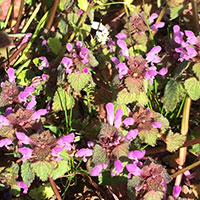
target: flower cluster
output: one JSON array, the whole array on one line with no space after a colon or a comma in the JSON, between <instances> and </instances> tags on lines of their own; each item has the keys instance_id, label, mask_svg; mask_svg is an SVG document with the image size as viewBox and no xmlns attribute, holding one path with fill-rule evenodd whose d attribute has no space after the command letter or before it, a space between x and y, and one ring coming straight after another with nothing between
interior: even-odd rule
<instances>
[{"instance_id":1,"label":"flower cluster","mask_svg":"<svg viewBox=\"0 0 200 200\"><path fill-rule=\"evenodd\" d=\"M78 41L75 46L76 47L71 46L73 45L69 43L66 45L67 52L68 52L64 58L62 59L61 64L63 64L64 65L66 74L70 74L73 72L79 72L88 73L89 71L90 66L91 68L90 61L90 53L88 49L84 47L83 43L79 41Z\"/></svg>"},{"instance_id":2,"label":"flower cluster","mask_svg":"<svg viewBox=\"0 0 200 200\"><path fill-rule=\"evenodd\" d=\"M200 38L195 36L193 32L188 30L185 30L184 33L181 31L180 32L180 27L177 25L176 24L173 28L174 33L173 38L176 43L180 45L180 47L176 48L175 49L176 52L175 57L179 57L179 59L178 60L182 62L185 60L190 60L197 56L198 54L198 53L195 49L199 50L200 46L200 41L199 43ZM184 37L186 37L186 41L185 42Z\"/></svg>"}]
</instances>

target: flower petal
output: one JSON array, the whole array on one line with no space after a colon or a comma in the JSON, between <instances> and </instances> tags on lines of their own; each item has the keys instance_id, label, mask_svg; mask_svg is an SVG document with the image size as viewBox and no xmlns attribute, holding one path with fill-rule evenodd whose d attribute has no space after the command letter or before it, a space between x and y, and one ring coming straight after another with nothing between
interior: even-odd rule
<instances>
[{"instance_id":1,"label":"flower petal","mask_svg":"<svg viewBox=\"0 0 200 200\"><path fill-rule=\"evenodd\" d=\"M110 125L113 125L114 119L114 105L111 103L107 103L106 106L107 116L107 120Z\"/></svg>"},{"instance_id":2,"label":"flower petal","mask_svg":"<svg viewBox=\"0 0 200 200\"><path fill-rule=\"evenodd\" d=\"M128 153L128 158L132 160L136 159L135 158L139 159L143 158L146 152L145 150L136 150Z\"/></svg>"},{"instance_id":3,"label":"flower petal","mask_svg":"<svg viewBox=\"0 0 200 200\"><path fill-rule=\"evenodd\" d=\"M114 124L115 128L119 128L122 124L122 122L123 110L121 109L117 109L115 116L115 119Z\"/></svg>"}]
</instances>

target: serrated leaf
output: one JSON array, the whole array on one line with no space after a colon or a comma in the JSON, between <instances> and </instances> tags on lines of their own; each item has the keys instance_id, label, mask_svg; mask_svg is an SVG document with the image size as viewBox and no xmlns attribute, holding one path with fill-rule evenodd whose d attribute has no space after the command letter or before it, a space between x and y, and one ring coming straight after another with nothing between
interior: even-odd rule
<instances>
[{"instance_id":1,"label":"serrated leaf","mask_svg":"<svg viewBox=\"0 0 200 200\"><path fill-rule=\"evenodd\" d=\"M148 99L147 95L143 92L140 92L136 94L136 101L142 106L143 106L147 105L148 101Z\"/></svg>"},{"instance_id":2,"label":"serrated leaf","mask_svg":"<svg viewBox=\"0 0 200 200\"><path fill-rule=\"evenodd\" d=\"M153 128L149 130L143 130L139 132L139 136L141 140L142 140L146 143L152 146L155 146L156 145L156 141L158 137L158 130L155 128Z\"/></svg>"},{"instance_id":3,"label":"serrated leaf","mask_svg":"<svg viewBox=\"0 0 200 200\"><path fill-rule=\"evenodd\" d=\"M15 130L14 130L12 125L8 125L6 126L2 126L0 130L0 136L2 137L13 138L15 133Z\"/></svg>"},{"instance_id":4,"label":"serrated leaf","mask_svg":"<svg viewBox=\"0 0 200 200\"><path fill-rule=\"evenodd\" d=\"M156 200L154 199L158 200L162 200L164 196L164 193L160 191L154 191L152 190L148 192L144 195L144 200Z\"/></svg>"},{"instance_id":5,"label":"serrated leaf","mask_svg":"<svg viewBox=\"0 0 200 200\"><path fill-rule=\"evenodd\" d=\"M182 74L186 69L190 67L191 63L192 62L185 61L178 63L178 64L175 70L173 78L176 79L181 75L182 75Z\"/></svg>"},{"instance_id":6,"label":"serrated leaf","mask_svg":"<svg viewBox=\"0 0 200 200\"><path fill-rule=\"evenodd\" d=\"M32 169L36 174L42 181L46 181L47 180L49 175L51 175L52 171L53 170L55 166L54 163L50 163L46 161L38 161L36 162L31 164L31 167Z\"/></svg>"},{"instance_id":7,"label":"serrated leaf","mask_svg":"<svg viewBox=\"0 0 200 200\"><path fill-rule=\"evenodd\" d=\"M131 93L139 93L143 87L143 80L142 80L138 78L127 77L125 80L125 82L126 86Z\"/></svg>"},{"instance_id":8,"label":"serrated leaf","mask_svg":"<svg viewBox=\"0 0 200 200\"><path fill-rule=\"evenodd\" d=\"M94 152L92 158L92 162L96 165L100 163L106 163L107 159L106 154L100 145L96 144L94 147Z\"/></svg>"},{"instance_id":9,"label":"serrated leaf","mask_svg":"<svg viewBox=\"0 0 200 200\"><path fill-rule=\"evenodd\" d=\"M32 199L39 200L49 199L54 196L54 193L49 183L48 184L42 185L36 188L30 190L29 195L30 195Z\"/></svg>"},{"instance_id":10,"label":"serrated leaf","mask_svg":"<svg viewBox=\"0 0 200 200\"><path fill-rule=\"evenodd\" d=\"M177 104L178 103L179 103L184 95L185 91L181 83L178 82L174 79L170 79L167 84L165 88L164 95L164 107L167 113L168 112L169 112L173 110Z\"/></svg>"},{"instance_id":11,"label":"serrated leaf","mask_svg":"<svg viewBox=\"0 0 200 200\"><path fill-rule=\"evenodd\" d=\"M89 3L88 0L78 0L78 5L80 9L86 11L88 7Z\"/></svg>"},{"instance_id":12,"label":"serrated leaf","mask_svg":"<svg viewBox=\"0 0 200 200\"><path fill-rule=\"evenodd\" d=\"M127 142L125 142L121 144L114 148L112 154L113 152L113 155L117 157L118 160L121 156L122 157L128 156L127 155L129 148L129 143Z\"/></svg>"},{"instance_id":13,"label":"serrated leaf","mask_svg":"<svg viewBox=\"0 0 200 200\"><path fill-rule=\"evenodd\" d=\"M120 91L117 95L117 104L123 105L124 104L128 104L133 102L136 101L136 94L134 93L130 93L126 91Z\"/></svg>"},{"instance_id":14,"label":"serrated leaf","mask_svg":"<svg viewBox=\"0 0 200 200\"><path fill-rule=\"evenodd\" d=\"M98 66L99 62L97 61L95 57L91 52L90 50L88 56L89 54L89 66L90 64L93 68L94 67Z\"/></svg>"},{"instance_id":15,"label":"serrated leaf","mask_svg":"<svg viewBox=\"0 0 200 200\"><path fill-rule=\"evenodd\" d=\"M186 136L182 135L178 133L175 133L175 134L171 131L170 131L167 136L166 138L167 150L171 152L173 152L177 150L177 149L183 145L186 139Z\"/></svg>"},{"instance_id":16,"label":"serrated leaf","mask_svg":"<svg viewBox=\"0 0 200 200\"><path fill-rule=\"evenodd\" d=\"M57 168L55 168L51 174L51 176L54 180L60 177L61 176L62 176L71 169L70 163L69 162L65 160L62 160L58 162L58 164Z\"/></svg>"},{"instance_id":17,"label":"serrated leaf","mask_svg":"<svg viewBox=\"0 0 200 200\"><path fill-rule=\"evenodd\" d=\"M173 20L179 16L181 11L183 10L184 6L182 3L181 5L174 7L170 8L170 21Z\"/></svg>"},{"instance_id":18,"label":"serrated leaf","mask_svg":"<svg viewBox=\"0 0 200 200\"><path fill-rule=\"evenodd\" d=\"M128 179L127 188L127 192L130 199L133 199L135 196L136 191L135 188L140 186L141 184L141 180L139 176L134 176L130 179Z\"/></svg>"},{"instance_id":19,"label":"serrated leaf","mask_svg":"<svg viewBox=\"0 0 200 200\"><path fill-rule=\"evenodd\" d=\"M47 41L48 44L50 48L55 55L58 55L62 48L62 45L59 39L55 38L49 38Z\"/></svg>"},{"instance_id":20,"label":"serrated leaf","mask_svg":"<svg viewBox=\"0 0 200 200\"><path fill-rule=\"evenodd\" d=\"M193 65L193 70L196 75L200 81L200 63L197 63Z\"/></svg>"},{"instance_id":21,"label":"serrated leaf","mask_svg":"<svg viewBox=\"0 0 200 200\"><path fill-rule=\"evenodd\" d=\"M27 186L31 186L30 185L33 181L35 177L35 175L31 168L30 163L27 159L26 161L22 163L21 168L21 174L23 182L25 182Z\"/></svg>"},{"instance_id":22,"label":"serrated leaf","mask_svg":"<svg viewBox=\"0 0 200 200\"><path fill-rule=\"evenodd\" d=\"M79 91L81 90L87 85L91 78L89 74L83 73L77 72L79 73L72 73L67 76L67 78L69 82L74 90Z\"/></svg>"},{"instance_id":23,"label":"serrated leaf","mask_svg":"<svg viewBox=\"0 0 200 200\"><path fill-rule=\"evenodd\" d=\"M74 101L73 97L66 92L62 87L59 87L55 93L53 100L52 109L55 111L59 111L64 110L64 107L65 105L68 110L71 109L74 105Z\"/></svg>"},{"instance_id":24,"label":"serrated leaf","mask_svg":"<svg viewBox=\"0 0 200 200\"><path fill-rule=\"evenodd\" d=\"M188 94L191 98L193 100L198 100L200 97L200 80L199 82L196 78L192 77L192 78L187 79L184 84L186 90Z\"/></svg>"}]
</instances>

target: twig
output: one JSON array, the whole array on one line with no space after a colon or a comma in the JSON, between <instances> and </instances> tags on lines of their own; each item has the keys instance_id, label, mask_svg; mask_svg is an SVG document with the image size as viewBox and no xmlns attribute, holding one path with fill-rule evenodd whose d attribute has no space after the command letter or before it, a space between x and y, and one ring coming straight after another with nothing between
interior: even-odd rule
<instances>
[{"instance_id":1,"label":"twig","mask_svg":"<svg viewBox=\"0 0 200 200\"><path fill-rule=\"evenodd\" d=\"M62 200L62 199L59 193L55 183L53 179L50 177L49 178L50 183L55 195L56 195L57 200Z\"/></svg>"},{"instance_id":2,"label":"twig","mask_svg":"<svg viewBox=\"0 0 200 200\"><path fill-rule=\"evenodd\" d=\"M56 13L57 8L59 4L59 0L54 0L54 2L50 15L45 28L48 30L50 30L53 23L54 18Z\"/></svg>"},{"instance_id":3,"label":"twig","mask_svg":"<svg viewBox=\"0 0 200 200\"><path fill-rule=\"evenodd\" d=\"M20 23L21 19L24 6L24 0L21 0L19 11L16 23L14 28L13 33L17 33Z\"/></svg>"}]
</instances>

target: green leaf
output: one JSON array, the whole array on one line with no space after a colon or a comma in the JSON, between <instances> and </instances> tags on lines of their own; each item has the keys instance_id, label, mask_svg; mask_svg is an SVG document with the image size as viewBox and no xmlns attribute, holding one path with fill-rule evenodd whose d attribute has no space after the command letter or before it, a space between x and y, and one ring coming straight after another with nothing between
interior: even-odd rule
<instances>
[{"instance_id":1,"label":"green leaf","mask_svg":"<svg viewBox=\"0 0 200 200\"><path fill-rule=\"evenodd\" d=\"M144 195L144 200L156 200L154 199L158 200L162 200L164 196L164 193L160 191L154 191L152 190L148 192Z\"/></svg>"},{"instance_id":2,"label":"green leaf","mask_svg":"<svg viewBox=\"0 0 200 200\"><path fill-rule=\"evenodd\" d=\"M47 180L49 175L51 175L52 171L53 170L55 165L54 163L50 163L46 161L38 161L36 162L31 164L31 167L32 169L36 174L42 181L46 181Z\"/></svg>"},{"instance_id":3,"label":"green leaf","mask_svg":"<svg viewBox=\"0 0 200 200\"><path fill-rule=\"evenodd\" d=\"M94 67L98 66L99 62L97 61L94 55L93 55L91 51L90 50L88 54L89 56L89 66L90 64L93 68Z\"/></svg>"},{"instance_id":4,"label":"green leaf","mask_svg":"<svg viewBox=\"0 0 200 200\"><path fill-rule=\"evenodd\" d=\"M142 80L138 78L127 77L125 80L125 82L126 86L131 93L137 93L141 92L141 91L143 88L143 80Z\"/></svg>"},{"instance_id":5,"label":"green leaf","mask_svg":"<svg viewBox=\"0 0 200 200\"><path fill-rule=\"evenodd\" d=\"M65 105L68 110L72 108L74 105L74 101L73 97L66 92L62 87L59 87L55 93L53 100L52 110L53 109L55 111L63 111L64 109L63 105L64 107Z\"/></svg>"},{"instance_id":6,"label":"green leaf","mask_svg":"<svg viewBox=\"0 0 200 200\"><path fill-rule=\"evenodd\" d=\"M133 102L136 101L136 94L134 93L130 93L126 91L122 91L124 90L120 91L117 95L117 104L123 105L124 104L128 104Z\"/></svg>"},{"instance_id":7,"label":"green leaf","mask_svg":"<svg viewBox=\"0 0 200 200\"><path fill-rule=\"evenodd\" d=\"M66 34L67 30L68 30L68 26L67 22L63 19L61 18L58 24L59 29L62 34Z\"/></svg>"},{"instance_id":8,"label":"green leaf","mask_svg":"<svg viewBox=\"0 0 200 200\"><path fill-rule=\"evenodd\" d=\"M83 73L77 72L79 73L72 73L67 76L67 78L69 82L74 90L79 91L83 89L89 82L91 78L90 75L90 74Z\"/></svg>"},{"instance_id":9,"label":"green leaf","mask_svg":"<svg viewBox=\"0 0 200 200\"><path fill-rule=\"evenodd\" d=\"M27 159L26 161L22 163L21 168L21 174L23 181L24 182L25 182L27 186L31 186L30 185L33 181L35 177L35 175L32 170L30 164L30 163Z\"/></svg>"},{"instance_id":10,"label":"green leaf","mask_svg":"<svg viewBox=\"0 0 200 200\"><path fill-rule=\"evenodd\" d=\"M175 133L175 134L171 131L170 131L167 136L166 139L167 149L168 151L173 152L177 150L177 149L183 145L186 139L186 137L185 136L178 133Z\"/></svg>"},{"instance_id":11,"label":"green leaf","mask_svg":"<svg viewBox=\"0 0 200 200\"><path fill-rule=\"evenodd\" d=\"M141 181L140 176L134 176L130 179L128 179L127 188L127 192L130 199L134 199L132 198L135 197L136 193L135 195L136 192L135 189L136 187L140 187L141 185Z\"/></svg>"},{"instance_id":12,"label":"green leaf","mask_svg":"<svg viewBox=\"0 0 200 200\"><path fill-rule=\"evenodd\" d=\"M78 0L78 5L81 10L86 11L88 7L89 3L88 0Z\"/></svg>"},{"instance_id":13,"label":"green leaf","mask_svg":"<svg viewBox=\"0 0 200 200\"><path fill-rule=\"evenodd\" d=\"M48 44L50 48L55 55L58 55L62 48L63 48L61 42L60 43L59 39L55 38L49 38L47 41Z\"/></svg>"},{"instance_id":14,"label":"green leaf","mask_svg":"<svg viewBox=\"0 0 200 200\"><path fill-rule=\"evenodd\" d=\"M68 161L64 160L60 160L62 161L59 161L57 168L55 168L51 174L51 176L54 180L60 177L61 176L62 176L71 169L71 167Z\"/></svg>"},{"instance_id":15,"label":"green leaf","mask_svg":"<svg viewBox=\"0 0 200 200\"><path fill-rule=\"evenodd\" d=\"M100 145L96 144L94 147L94 151L92 159L92 162L96 165L100 163L106 163L107 159L106 154Z\"/></svg>"},{"instance_id":16,"label":"green leaf","mask_svg":"<svg viewBox=\"0 0 200 200\"><path fill-rule=\"evenodd\" d=\"M0 130L0 136L2 137L13 138L15 133L15 130L14 130L12 125L8 125L6 126L2 126Z\"/></svg>"},{"instance_id":17,"label":"green leaf","mask_svg":"<svg viewBox=\"0 0 200 200\"><path fill-rule=\"evenodd\" d=\"M148 99L147 95L143 92L138 92L140 93L136 93L136 98L137 102L143 106L147 105L148 101Z\"/></svg>"},{"instance_id":18,"label":"green leaf","mask_svg":"<svg viewBox=\"0 0 200 200\"><path fill-rule=\"evenodd\" d=\"M183 97L185 93L184 89L181 83L177 82L176 80L171 78L168 82L165 88L164 95L164 107L166 111L166 112L170 112L171 111L176 107L177 103L179 103Z\"/></svg>"},{"instance_id":19,"label":"green leaf","mask_svg":"<svg viewBox=\"0 0 200 200\"><path fill-rule=\"evenodd\" d=\"M192 77L192 78L187 79L184 84L185 88L187 92L193 101L194 100L198 100L200 97L200 80L199 82L196 78Z\"/></svg>"},{"instance_id":20,"label":"green leaf","mask_svg":"<svg viewBox=\"0 0 200 200\"><path fill-rule=\"evenodd\" d=\"M156 145L156 141L158 137L158 130L155 128L153 128L149 130L143 130L139 132L139 138L145 142L146 143L152 146L155 146Z\"/></svg>"},{"instance_id":21,"label":"green leaf","mask_svg":"<svg viewBox=\"0 0 200 200\"><path fill-rule=\"evenodd\" d=\"M193 65L193 70L196 75L200 81L200 63L197 63Z\"/></svg>"},{"instance_id":22,"label":"green leaf","mask_svg":"<svg viewBox=\"0 0 200 200\"><path fill-rule=\"evenodd\" d=\"M181 11L183 10L184 6L182 3L181 5L174 7L170 8L170 21L173 20L179 16Z\"/></svg>"},{"instance_id":23,"label":"green leaf","mask_svg":"<svg viewBox=\"0 0 200 200\"><path fill-rule=\"evenodd\" d=\"M32 199L38 200L51 199L54 195L54 193L49 183L48 184L42 185L36 188L30 190L29 195L30 195Z\"/></svg>"}]
</instances>

